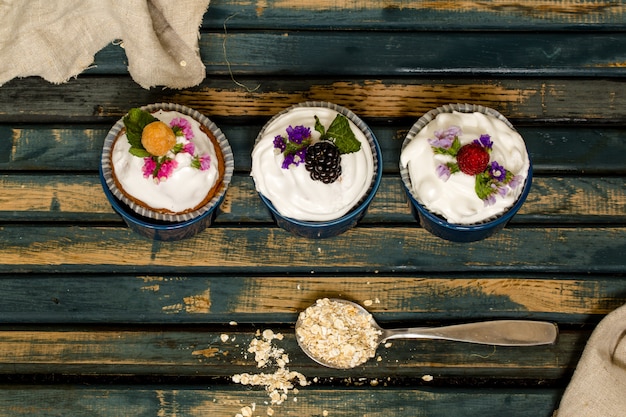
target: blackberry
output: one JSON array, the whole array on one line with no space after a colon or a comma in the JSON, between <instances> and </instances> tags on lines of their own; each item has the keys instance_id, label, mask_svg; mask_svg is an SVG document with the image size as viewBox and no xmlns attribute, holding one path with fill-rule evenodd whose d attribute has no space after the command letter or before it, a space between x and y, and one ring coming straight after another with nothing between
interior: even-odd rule
<instances>
[{"instance_id":1,"label":"blackberry","mask_svg":"<svg viewBox=\"0 0 626 417\"><path fill-rule=\"evenodd\" d=\"M321 181L326 184L333 183L341 174L341 156L337 147L332 143L328 141L320 141L308 147L305 159L305 167L310 173L312 179Z\"/></svg>"}]
</instances>

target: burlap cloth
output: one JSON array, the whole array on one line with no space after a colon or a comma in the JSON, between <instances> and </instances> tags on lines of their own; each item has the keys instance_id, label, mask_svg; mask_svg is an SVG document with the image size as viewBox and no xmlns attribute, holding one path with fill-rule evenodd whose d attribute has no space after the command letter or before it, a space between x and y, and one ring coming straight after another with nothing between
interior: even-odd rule
<instances>
[{"instance_id":1,"label":"burlap cloth","mask_svg":"<svg viewBox=\"0 0 626 417\"><path fill-rule=\"evenodd\" d=\"M91 66L96 52L116 40L126 52L129 72L134 80L143 87L163 86L173 88L187 88L198 84L205 78L205 69L198 52L199 27L210 0L0 0L0 86L15 77L39 76L52 83L62 83Z\"/></svg>"},{"instance_id":2,"label":"burlap cloth","mask_svg":"<svg viewBox=\"0 0 626 417\"><path fill-rule=\"evenodd\" d=\"M603 319L593 332L586 346L572 378L565 392L558 409L554 414L555 417L626 417L626 305L612 312Z\"/></svg>"}]
</instances>

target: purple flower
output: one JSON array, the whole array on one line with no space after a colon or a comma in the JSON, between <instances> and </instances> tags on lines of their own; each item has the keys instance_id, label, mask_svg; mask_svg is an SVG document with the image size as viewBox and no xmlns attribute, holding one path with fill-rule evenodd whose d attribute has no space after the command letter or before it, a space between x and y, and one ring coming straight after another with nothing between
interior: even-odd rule
<instances>
[{"instance_id":1,"label":"purple flower","mask_svg":"<svg viewBox=\"0 0 626 417\"><path fill-rule=\"evenodd\" d=\"M448 180L449 179L451 175L451 171L449 167L445 164L441 164L437 166L436 171L437 174L439 178L443 180L444 182Z\"/></svg>"},{"instance_id":2,"label":"purple flower","mask_svg":"<svg viewBox=\"0 0 626 417\"><path fill-rule=\"evenodd\" d=\"M166 180L169 176L171 176L173 172L178 165L178 161L168 159L162 163L158 171L157 175L158 181L162 181Z\"/></svg>"},{"instance_id":3,"label":"purple flower","mask_svg":"<svg viewBox=\"0 0 626 417\"><path fill-rule=\"evenodd\" d=\"M523 177L520 175L514 175L510 181L509 180L508 186L512 189L516 188L521 185L523 181Z\"/></svg>"},{"instance_id":4,"label":"purple flower","mask_svg":"<svg viewBox=\"0 0 626 417\"><path fill-rule=\"evenodd\" d=\"M487 149L491 150L493 146L493 143L490 138L490 135L486 134L482 134L479 139L475 139L473 142Z\"/></svg>"},{"instance_id":5,"label":"purple flower","mask_svg":"<svg viewBox=\"0 0 626 417\"><path fill-rule=\"evenodd\" d=\"M497 162L493 161L490 165L488 169L489 169L489 175L496 180L500 182L504 181L506 177L506 173L507 173L506 169Z\"/></svg>"},{"instance_id":6,"label":"purple flower","mask_svg":"<svg viewBox=\"0 0 626 417\"><path fill-rule=\"evenodd\" d=\"M189 121L183 118L174 118L170 123L170 125L177 135L180 131L180 134L184 135L187 140L191 140L194 136L193 132L192 127Z\"/></svg>"},{"instance_id":7,"label":"purple flower","mask_svg":"<svg viewBox=\"0 0 626 417\"><path fill-rule=\"evenodd\" d=\"M462 132L460 128L456 126L452 126L447 129L443 131L434 131L435 138L428 139L430 146L437 148L449 149L454 141L455 137L459 136Z\"/></svg>"},{"instance_id":8,"label":"purple flower","mask_svg":"<svg viewBox=\"0 0 626 417\"><path fill-rule=\"evenodd\" d=\"M484 201L484 206L490 206L495 204L496 202L496 200L494 194L490 194L490 195L486 197L483 201Z\"/></svg>"},{"instance_id":9,"label":"purple flower","mask_svg":"<svg viewBox=\"0 0 626 417\"><path fill-rule=\"evenodd\" d=\"M274 139L273 143L274 147L275 148L280 150L280 152L281 152L285 151L286 147L286 143L285 138L280 135L277 135Z\"/></svg>"},{"instance_id":10,"label":"purple flower","mask_svg":"<svg viewBox=\"0 0 626 417\"><path fill-rule=\"evenodd\" d=\"M144 164L142 168L144 178L147 178L151 176L156 168L156 163L152 157L145 157L144 160Z\"/></svg>"},{"instance_id":11,"label":"purple flower","mask_svg":"<svg viewBox=\"0 0 626 417\"><path fill-rule=\"evenodd\" d=\"M199 164L200 168L199 169L203 171L208 170L210 167L211 160L210 155L199 156Z\"/></svg>"},{"instance_id":12,"label":"purple flower","mask_svg":"<svg viewBox=\"0 0 626 417\"><path fill-rule=\"evenodd\" d=\"M310 128L301 125L294 127L290 126L285 129L288 135L289 141L297 144L301 144L305 140L311 138Z\"/></svg>"},{"instance_id":13,"label":"purple flower","mask_svg":"<svg viewBox=\"0 0 626 417\"><path fill-rule=\"evenodd\" d=\"M284 169L288 169L290 165L294 163L294 154L288 154L284 156L284 159L282 163L282 168Z\"/></svg>"}]
</instances>

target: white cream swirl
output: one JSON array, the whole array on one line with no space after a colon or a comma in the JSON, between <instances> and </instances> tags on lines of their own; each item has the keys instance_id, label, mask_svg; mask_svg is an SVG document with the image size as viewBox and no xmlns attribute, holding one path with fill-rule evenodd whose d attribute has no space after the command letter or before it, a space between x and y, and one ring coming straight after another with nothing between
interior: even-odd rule
<instances>
[{"instance_id":1,"label":"white cream swirl","mask_svg":"<svg viewBox=\"0 0 626 417\"><path fill-rule=\"evenodd\" d=\"M174 159L179 163L172 176L161 182L155 182L152 177L144 178L143 171L144 160L129 153L130 145L125 134L119 136L112 147L111 161L117 180L126 194L130 195L153 209L164 209L174 213L178 213L195 208L205 199L218 177L218 161L213 144L206 134L200 130L200 123L191 117L175 111L169 111L159 110L152 115L168 125L174 118L185 118L191 125L194 136L191 140L195 147L195 154L200 155L209 155L211 160L209 169L202 171L191 166L192 160L192 155L182 152L178 153ZM177 136L177 142L182 143L186 142L184 136Z\"/></svg>"},{"instance_id":2,"label":"white cream swirl","mask_svg":"<svg viewBox=\"0 0 626 417\"><path fill-rule=\"evenodd\" d=\"M449 113L440 113L411 139L401 153L401 165L408 168L412 189L419 202L432 212L442 216L452 224L474 224L490 219L503 213L514 204L521 193L527 177L530 163L524 140L517 132L495 117L479 113L455 112ZM462 145L470 143L484 134L490 135L493 142L490 161L496 161L506 169L521 178L520 185L512 189L508 187L504 196L497 194L494 204L488 205L475 194L475 177L459 172L451 175L446 182L437 175L437 167L451 160L449 156L434 153L428 140L435 137L435 131L443 131L455 125L463 130L459 139Z\"/></svg>"},{"instance_id":3,"label":"white cream swirl","mask_svg":"<svg viewBox=\"0 0 626 417\"><path fill-rule=\"evenodd\" d=\"M348 213L361 199L370 187L374 173L374 162L371 148L366 137L353 122L349 120L350 126L356 137L361 143L361 149L357 152L341 155L342 174L335 182L328 184L311 179L310 174L306 169L304 163L285 169L281 167L284 157L281 153L276 154L273 141L277 135L286 136L286 127L303 125L311 128L313 142L319 140L320 133L314 130L315 115L327 129L338 113L334 110L321 107L296 107L273 120L263 131L252 152L252 164L251 175L255 181L256 190L269 200L281 215L294 219L306 221L326 221L336 219Z\"/></svg>"}]
</instances>

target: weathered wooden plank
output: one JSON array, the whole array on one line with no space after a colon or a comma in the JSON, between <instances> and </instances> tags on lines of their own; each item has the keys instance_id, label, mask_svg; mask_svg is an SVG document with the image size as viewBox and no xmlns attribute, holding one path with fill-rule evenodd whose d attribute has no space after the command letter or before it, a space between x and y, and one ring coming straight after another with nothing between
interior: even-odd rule
<instances>
[{"instance_id":1,"label":"weathered wooden plank","mask_svg":"<svg viewBox=\"0 0 626 417\"><path fill-rule=\"evenodd\" d=\"M580 29L609 30L622 29L626 10L624 4L610 0L590 1L528 0L523 2L515 1L489 0L478 3L465 1L447 2L436 2L388 0L382 6L379 1L323 0L308 1L302 4L281 0L232 1L213 0L204 18L203 30L220 31L225 26L235 29L285 29L289 28L346 30L350 29L381 30L483 30L503 29L518 30L565 30Z\"/></svg>"},{"instance_id":2,"label":"weathered wooden plank","mask_svg":"<svg viewBox=\"0 0 626 417\"><path fill-rule=\"evenodd\" d=\"M573 124L568 126L547 123L538 125L523 124L516 126L525 139L532 159L535 173L584 173L588 175L626 175L626 165L623 158L626 153L626 127L592 126ZM28 126L0 125L0 168L4 171L32 170L55 171L96 171L99 164L104 138L114 121L106 125L101 124L56 126L52 125L32 125ZM235 170L249 172L251 165L250 155L254 141L267 118L254 122L242 121L237 118L219 118L217 122L227 138L235 154ZM397 172L401 144L412 123L416 120L401 119L383 123L372 119L370 125L379 142L383 156L383 165L385 172Z\"/></svg>"},{"instance_id":3,"label":"weathered wooden plank","mask_svg":"<svg viewBox=\"0 0 626 417\"><path fill-rule=\"evenodd\" d=\"M259 369L254 355L247 351L252 339L262 339L261 335L255 336L255 330L237 331L227 327L213 331L208 329L155 331L151 330L98 329L0 330L0 374L119 375L167 375L202 377L228 377L241 373L273 372L274 363ZM432 340L394 340L391 345L382 346L377 350L375 358L356 368L349 370L337 370L323 367L309 359L299 348L292 329L263 327L259 331L268 329L283 335L283 340L272 340L272 345L283 350L289 356L288 369L304 374L308 378L322 377L381 378L418 378L424 375L433 375L437 377L514 378L557 380L569 377L582 352L590 332L561 332L555 345L524 347L505 347Z\"/></svg>"},{"instance_id":4,"label":"weathered wooden plank","mask_svg":"<svg viewBox=\"0 0 626 417\"><path fill-rule=\"evenodd\" d=\"M60 174L48 175L12 174L0 176L0 221L34 221L99 222L104 221L121 223L122 219L115 213L103 193L99 178L94 174ZM601 224L622 223L626 221L626 179L622 177L535 177L530 195L522 208L514 218L512 224L534 223L538 222L556 224L592 223ZM216 223L272 223L272 218L258 196L253 181L246 172L234 176ZM367 224L393 224L398 222L415 223L398 175L384 175L378 191L362 223Z\"/></svg>"},{"instance_id":5,"label":"weathered wooden plank","mask_svg":"<svg viewBox=\"0 0 626 417\"><path fill-rule=\"evenodd\" d=\"M519 272L507 272L487 274L451 274L443 272L435 276L425 273L416 273L408 277L403 275L367 274L337 277L321 275L277 276L187 274L165 275L94 275L80 274L38 275L14 273L0 276L0 315L4 324L102 323L135 324L157 323L162 324L224 324L229 322L280 325L295 322L297 314L321 297L342 297L364 304L381 323L424 323L503 318L528 318L580 324L593 323L626 302L626 284L620 276L584 275L538 275Z\"/></svg>"},{"instance_id":6,"label":"weathered wooden plank","mask_svg":"<svg viewBox=\"0 0 626 417\"><path fill-rule=\"evenodd\" d=\"M268 416L268 408L273 409L275 417L284 415L351 417L355 416L384 417L395 415L413 415L423 417L447 417L451 415L462 415L466 417L481 417L495 415L505 415L513 417L550 417L557 406L563 390L556 388L546 388L539 390L533 388L511 389L457 388L453 389L424 387L385 389L340 386L329 388L312 386L301 389L297 395L291 395L285 403L273 406L268 405L268 395L261 389L248 389L208 384L197 386L173 386L169 385L147 386L84 386L80 385L0 386L0 400L4 405L0 412L3 417L31 417L35 416L58 417L74 416L107 417L132 415L138 417L168 416L201 417L208 415L219 417L231 417L241 412L242 407L254 407L256 416Z\"/></svg>"},{"instance_id":7,"label":"weathered wooden plank","mask_svg":"<svg viewBox=\"0 0 626 417\"><path fill-rule=\"evenodd\" d=\"M626 84L618 80L594 78L583 81L570 78L557 79L521 78L486 78L482 79L458 78L434 79L413 77L406 79L351 79L336 81L306 77L298 79L262 79L240 77L237 81L255 91L247 91L229 78L209 76L200 86L187 90L142 89L128 77L80 77L62 85L51 85L37 78L8 81L0 90L0 123L32 123L55 122L65 125L82 121L111 123L127 112L130 107L165 101L186 105L214 118L249 117L269 118L290 105L309 100L331 101L349 108L364 119L381 119L408 118L407 126L428 111L440 105L461 102L480 104L497 109L516 123L523 121L536 123L607 122L614 124L626 123Z\"/></svg>"},{"instance_id":8,"label":"weathered wooden plank","mask_svg":"<svg viewBox=\"0 0 626 417\"><path fill-rule=\"evenodd\" d=\"M376 32L368 31L360 32L277 30L273 31L222 34L218 33L205 34L199 41L200 53L209 75L252 74L256 76L286 74L291 75L322 76L331 75L335 77L358 76L376 77L456 74L538 76L548 77L577 75L594 76L623 76L626 33L618 32L453 32L441 33L425 31ZM94 64L86 74L127 74L128 63L122 46L110 45L97 54Z\"/></svg>"},{"instance_id":9,"label":"weathered wooden plank","mask_svg":"<svg viewBox=\"0 0 626 417\"><path fill-rule=\"evenodd\" d=\"M253 270L257 273L365 273L466 272L522 271L570 274L575 273L594 273L621 274L626 268L626 229L620 226L551 228L539 227L507 228L491 238L470 244L454 244L433 236L415 224L397 228L371 227L357 227L335 238L312 241L296 237L278 228L268 227L212 227L187 240L172 242L152 241L135 234L125 227L35 227L5 224L0 229L0 273L25 272L140 273L248 273Z\"/></svg>"}]
</instances>

